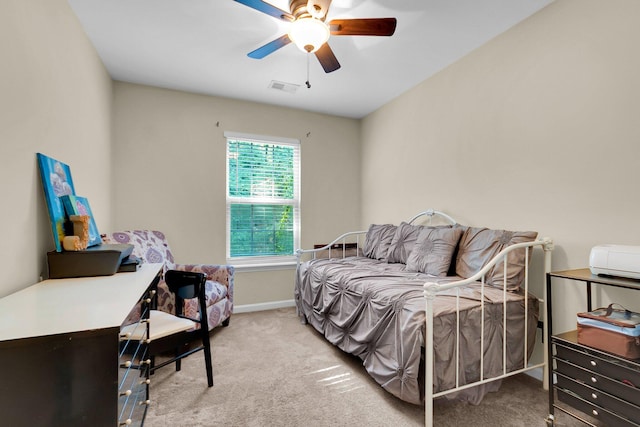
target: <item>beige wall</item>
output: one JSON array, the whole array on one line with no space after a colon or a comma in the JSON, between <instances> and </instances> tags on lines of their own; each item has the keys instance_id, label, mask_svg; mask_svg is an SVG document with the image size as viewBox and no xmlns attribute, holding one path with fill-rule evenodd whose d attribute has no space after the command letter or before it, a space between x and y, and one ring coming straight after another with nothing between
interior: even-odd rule
<instances>
[{"instance_id":1,"label":"beige wall","mask_svg":"<svg viewBox=\"0 0 640 427\"><path fill-rule=\"evenodd\" d=\"M253 103L123 83L115 83L114 100L114 203L115 208L114 229L154 228L165 232L178 262L189 263L225 263L225 176L226 172L224 131L231 131L299 139L301 143L302 172L302 244L307 247L358 227L360 214L359 121ZM236 274L235 305L243 305L293 299L293 269L275 272L241 273Z\"/></svg>"},{"instance_id":2,"label":"beige wall","mask_svg":"<svg viewBox=\"0 0 640 427\"><path fill-rule=\"evenodd\" d=\"M587 267L590 248L600 243L640 244L640 226L636 223L640 205L636 192L640 181L640 78L640 57L638 53L640 2L633 0L559 0L366 118L363 122L362 149L362 223L393 221L398 222L427 207L439 208L453 215L463 224L517 230L534 230L555 240L554 270ZM575 327L575 312L584 310L583 288L566 282L554 292L554 312L558 331ZM640 295L609 291L603 297L623 302L640 311Z\"/></svg>"},{"instance_id":3,"label":"beige wall","mask_svg":"<svg viewBox=\"0 0 640 427\"><path fill-rule=\"evenodd\" d=\"M3 201L0 216L2 235L0 246L0 297L35 283L46 268L46 252L54 248L36 160L36 153L41 152L70 165L77 194L86 196L89 200L99 228L111 227L111 145L111 80L73 13L65 0L1 0L0 5L0 141L0 187Z\"/></svg>"},{"instance_id":4,"label":"beige wall","mask_svg":"<svg viewBox=\"0 0 640 427\"><path fill-rule=\"evenodd\" d=\"M640 232L635 223L638 144L640 103L638 39L640 32L633 18L640 15L640 3L632 0L560 0L364 119L361 128L357 121L263 105L120 83L115 84L113 139L111 123L112 83L65 0L6 0L0 3L0 94L0 157L4 162L0 175L5 208L0 213L4 234L0 252L0 296L34 283L45 269L45 253L53 246L34 153L42 152L70 164L78 194L89 197L100 230L153 226L167 232L179 262L221 262L224 258L224 131L228 130L301 139L303 160L303 246L323 241L346 230L364 227L371 222L400 221L429 206L445 210L466 224L513 229L534 229L555 239L554 269L586 266L590 247L599 243L639 244ZM292 271L238 274L236 304L247 304L291 299ZM566 313L558 328L570 327L579 304L566 302L583 295L576 286L565 286L556 297ZM640 310L637 300L609 291L601 298L630 301L631 308ZM188 213L178 207L187 203L196 204ZM498 196L504 190L512 194L507 200ZM167 196L179 203L166 203Z\"/></svg>"}]
</instances>

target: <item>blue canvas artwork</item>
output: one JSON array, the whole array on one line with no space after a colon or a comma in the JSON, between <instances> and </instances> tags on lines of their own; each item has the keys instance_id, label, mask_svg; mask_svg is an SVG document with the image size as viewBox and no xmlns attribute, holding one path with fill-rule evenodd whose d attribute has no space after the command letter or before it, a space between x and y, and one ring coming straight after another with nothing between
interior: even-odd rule
<instances>
[{"instance_id":1,"label":"blue canvas artwork","mask_svg":"<svg viewBox=\"0 0 640 427\"><path fill-rule=\"evenodd\" d=\"M62 241L65 235L64 229L66 217L64 207L60 197L66 195L74 195L75 191L69 166L59 161L40 153L36 153L47 206L49 214L56 251L62 252Z\"/></svg>"},{"instance_id":2,"label":"blue canvas artwork","mask_svg":"<svg viewBox=\"0 0 640 427\"><path fill-rule=\"evenodd\" d=\"M103 243L102 241L87 199L83 197L72 195L63 195L61 198L67 216L74 215L86 215L90 216L89 229L89 240L88 245L89 247Z\"/></svg>"}]
</instances>

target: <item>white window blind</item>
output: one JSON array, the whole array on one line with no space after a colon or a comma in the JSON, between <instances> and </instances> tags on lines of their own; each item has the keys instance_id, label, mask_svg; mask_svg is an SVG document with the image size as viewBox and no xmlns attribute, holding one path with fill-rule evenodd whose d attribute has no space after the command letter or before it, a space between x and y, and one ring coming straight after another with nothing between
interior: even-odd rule
<instances>
[{"instance_id":1,"label":"white window blind","mask_svg":"<svg viewBox=\"0 0 640 427\"><path fill-rule=\"evenodd\" d=\"M300 143L296 140L275 138L225 132L227 143L227 258L230 263L238 265L266 265L295 262L294 250L299 246L300 222L299 218L300 192Z\"/></svg>"}]
</instances>

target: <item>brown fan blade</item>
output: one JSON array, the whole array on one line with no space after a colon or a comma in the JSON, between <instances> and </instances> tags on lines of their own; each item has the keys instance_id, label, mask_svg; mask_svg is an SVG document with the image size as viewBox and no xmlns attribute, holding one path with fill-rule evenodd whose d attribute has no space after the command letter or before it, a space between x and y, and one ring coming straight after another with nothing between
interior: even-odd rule
<instances>
[{"instance_id":1,"label":"brown fan blade","mask_svg":"<svg viewBox=\"0 0 640 427\"><path fill-rule=\"evenodd\" d=\"M372 18L370 19L336 19L329 22L331 34L339 36L348 35L377 36L390 36L394 34L397 22L396 18Z\"/></svg>"},{"instance_id":2,"label":"brown fan blade","mask_svg":"<svg viewBox=\"0 0 640 427\"><path fill-rule=\"evenodd\" d=\"M329 8L331 4L331 0L308 0L307 7L307 11L314 17L318 19L323 20L326 18Z\"/></svg>"},{"instance_id":3,"label":"brown fan blade","mask_svg":"<svg viewBox=\"0 0 640 427\"><path fill-rule=\"evenodd\" d=\"M328 43L324 43L315 53L315 54L323 68L326 73L330 73L340 68L341 67L331 48L329 47Z\"/></svg>"}]
</instances>

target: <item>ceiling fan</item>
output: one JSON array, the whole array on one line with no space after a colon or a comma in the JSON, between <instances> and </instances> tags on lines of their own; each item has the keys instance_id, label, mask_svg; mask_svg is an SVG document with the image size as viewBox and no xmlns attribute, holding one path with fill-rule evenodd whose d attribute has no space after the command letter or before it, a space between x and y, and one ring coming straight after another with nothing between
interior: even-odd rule
<instances>
[{"instance_id":1,"label":"ceiling fan","mask_svg":"<svg viewBox=\"0 0 640 427\"><path fill-rule=\"evenodd\" d=\"M250 58L261 59L292 42L294 42L303 52L314 53L326 73L332 72L340 68L340 64L327 42L330 35L341 36L351 35L378 36L390 36L394 34L396 26L396 18L342 19L333 19L326 24L325 20L332 0L289 0L289 13L261 0L234 0L240 3L276 18L291 23L288 33L247 54Z\"/></svg>"}]
</instances>

